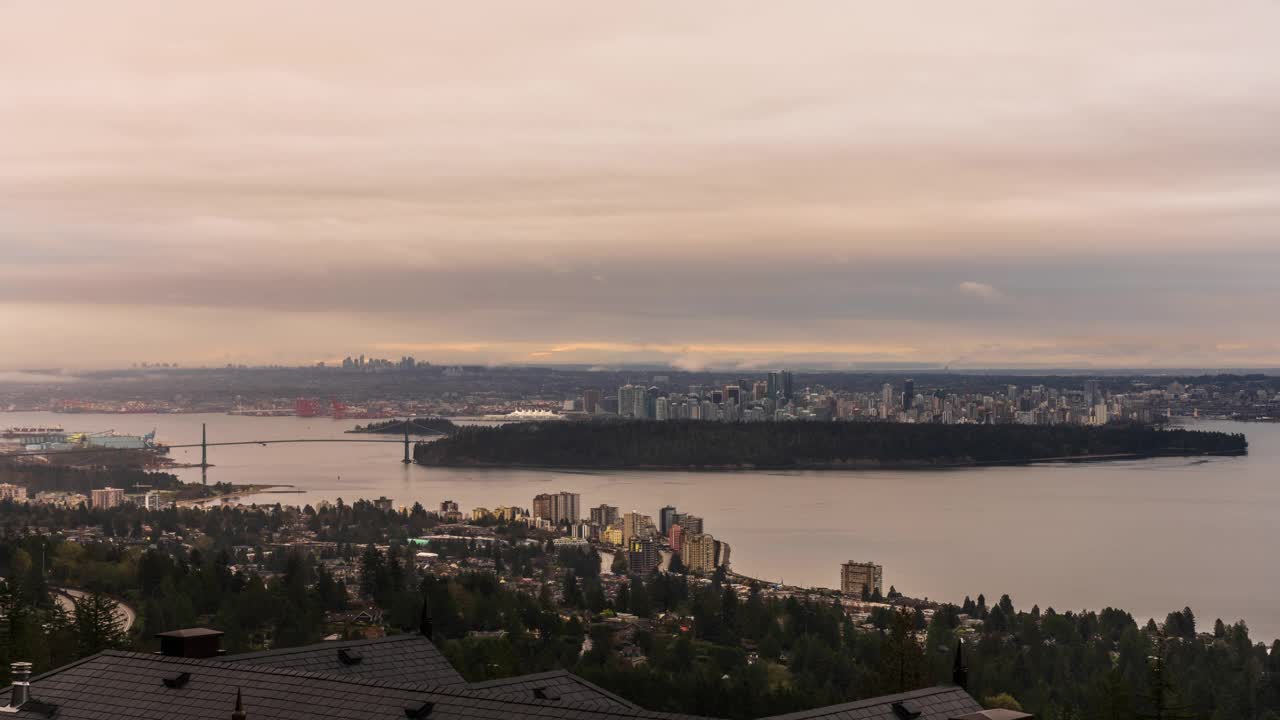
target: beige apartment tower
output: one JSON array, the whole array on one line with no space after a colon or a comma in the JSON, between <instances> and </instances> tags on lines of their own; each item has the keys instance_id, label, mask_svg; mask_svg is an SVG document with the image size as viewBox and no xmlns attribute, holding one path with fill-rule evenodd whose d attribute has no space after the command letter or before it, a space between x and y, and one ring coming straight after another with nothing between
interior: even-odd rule
<instances>
[{"instance_id":1,"label":"beige apartment tower","mask_svg":"<svg viewBox=\"0 0 1280 720\"><path fill-rule=\"evenodd\" d=\"M865 586L868 593L882 592L883 569L881 565L869 562L863 563L850 560L841 566L841 593L861 597Z\"/></svg>"}]
</instances>

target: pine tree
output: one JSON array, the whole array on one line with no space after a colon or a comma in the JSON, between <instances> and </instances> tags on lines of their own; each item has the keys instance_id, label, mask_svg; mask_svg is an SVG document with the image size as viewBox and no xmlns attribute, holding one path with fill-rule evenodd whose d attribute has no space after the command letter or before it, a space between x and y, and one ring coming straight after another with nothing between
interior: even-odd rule
<instances>
[{"instance_id":1,"label":"pine tree","mask_svg":"<svg viewBox=\"0 0 1280 720\"><path fill-rule=\"evenodd\" d=\"M1193 716L1188 707L1178 702L1174 686L1168 675L1165 654L1166 637L1162 632L1158 637L1155 648L1155 655L1150 658L1148 689L1145 699L1148 706L1147 711L1137 716L1144 720L1190 720Z\"/></svg>"},{"instance_id":2,"label":"pine tree","mask_svg":"<svg viewBox=\"0 0 1280 720\"><path fill-rule=\"evenodd\" d=\"M890 694L909 691L923 686L925 682L925 671L923 650L914 635L914 613L903 611L894 611L879 673L880 692Z\"/></svg>"},{"instance_id":3,"label":"pine tree","mask_svg":"<svg viewBox=\"0 0 1280 720\"><path fill-rule=\"evenodd\" d=\"M83 657L105 650L124 647L126 640L123 624L123 619L119 616L117 603L105 595L95 592L74 600L74 622L78 639L78 652Z\"/></svg>"}]
</instances>

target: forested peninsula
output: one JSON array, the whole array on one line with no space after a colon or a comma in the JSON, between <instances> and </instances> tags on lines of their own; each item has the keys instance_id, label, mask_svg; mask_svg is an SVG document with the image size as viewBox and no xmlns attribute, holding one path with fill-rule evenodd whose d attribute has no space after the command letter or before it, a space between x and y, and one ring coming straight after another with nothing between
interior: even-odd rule
<instances>
[{"instance_id":1,"label":"forested peninsula","mask_svg":"<svg viewBox=\"0 0 1280 720\"><path fill-rule=\"evenodd\" d=\"M511 424L495 427L461 427L449 437L415 445L414 460L423 465L451 466L688 469L848 469L954 467L1042 462L1128 459L1164 456L1238 455L1248 452L1245 435L1135 425L1111 426L942 425L885 423L808 422L727 423L690 421L620 421L612 422L560 422Z\"/></svg>"},{"instance_id":2,"label":"forested peninsula","mask_svg":"<svg viewBox=\"0 0 1280 720\"><path fill-rule=\"evenodd\" d=\"M347 433L393 434L399 435L404 434L407 421L410 435L452 434L459 427L447 418L414 418L408 421L398 420L391 420L380 422L373 422L365 426L358 425Z\"/></svg>"}]
</instances>

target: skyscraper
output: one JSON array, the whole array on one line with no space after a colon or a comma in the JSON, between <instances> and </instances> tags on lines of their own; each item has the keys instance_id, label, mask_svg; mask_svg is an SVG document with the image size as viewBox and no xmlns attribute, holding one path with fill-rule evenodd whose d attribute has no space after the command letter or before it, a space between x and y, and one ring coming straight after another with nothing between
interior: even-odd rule
<instances>
[{"instance_id":1,"label":"skyscraper","mask_svg":"<svg viewBox=\"0 0 1280 720\"><path fill-rule=\"evenodd\" d=\"M629 384L618 388L617 396L618 406L617 413L619 417L635 417L636 398L637 394L643 392L643 388Z\"/></svg>"},{"instance_id":2,"label":"skyscraper","mask_svg":"<svg viewBox=\"0 0 1280 720\"><path fill-rule=\"evenodd\" d=\"M1099 382L1095 379L1090 379L1085 381L1084 392L1085 405L1091 408L1098 404L1102 401L1102 395L1099 389Z\"/></svg>"},{"instance_id":3,"label":"skyscraper","mask_svg":"<svg viewBox=\"0 0 1280 720\"><path fill-rule=\"evenodd\" d=\"M673 506L665 506L660 509L658 514L659 520L659 534L666 536L670 528L675 522L675 518L677 514L677 509Z\"/></svg>"},{"instance_id":4,"label":"skyscraper","mask_svg":"<svg viewBox=\"0 0 1280 720\"><path fill-rule=\"evenodd\" d=\"M913 379L909 378L904 381L902 401L902 407L908 410L913 407L915 394Z\"/></svg>"},{"instance_id":5,"label":"skyscraper","mask_svg":"<svg viewBox=\"0 0 1280 720\"><path fill-rule=\"evenodd\" d=\"M595 415L598 410L600 398L600 391L596 389L588 389L583 392L583 411L589 415Z\"/></svg>"},{"instance_id":6,"label":"skyscraper","mask_svg":"<svg viewBox=\"0 0 1280 720\"><path fill-rule=\"evenodd\" d=\"M661 560L656 542L651 538L633 538L627 542L629 567L632 573L642 575L648 575L658 568Z\"/></svg>"},{"instance_id":7,"label":"skyscraper","mask_svg":"<svg viewBox=\"0 0 1280 720\"><path fill-rule=\"evenodd\" d=\"M793 381L792 372L785 370L773 372L768 373L768 395L779 406L791 401L793 396Z\"/></svg>"}]
</instances>

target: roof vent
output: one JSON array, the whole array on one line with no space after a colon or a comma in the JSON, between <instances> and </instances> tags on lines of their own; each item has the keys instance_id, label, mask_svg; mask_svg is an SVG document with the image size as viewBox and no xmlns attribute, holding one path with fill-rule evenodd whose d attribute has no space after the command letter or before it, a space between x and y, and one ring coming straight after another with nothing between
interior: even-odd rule
<instances>
[{"instance_id":1,"label":"roof vent","mask_svg":"<svg viewBox=\"0 0 1280 720\"><path fill-rule=\"evenodd\" d=\"M896 717L902 720L913 720L922 716L922 711L912 704L902 701L892 703L892 709Z\"/></svg>"},{"instance_id":2,"label":"roof vent","mask_svg":"<svg viewBox=\"0 0 1280 720\"><path fill-rule=\"evenodd\" d=\"M166 676L162 678L163 684L167 687L173 689L178 689L186 686L192 675L188 672L181 672L176 674Z\"/></svg>"},{"instance_id":3,"label":"roof vent","mask_svg":"<svg viewBox=\"0 0 1280 720\"><path fill-rule=\"evenodd\" d=\"M362 655L356 651L343 648L338 650L338 658L343 665L351 666L360 664L363 660Z\"/></svg>"},{"instance_id":4,"label":"roof vent","mask_svg":"<svg viewBox=\"0 0 1280 720\"><path fill-rule=\"evenodd\" d=\"M29 682L33 665L29 662L13 662L11 666L12 684L9 708L16 709L26 705L30 699L30 686Z\"/></svg>"},{"instance_id":5,"label":"roof vent","mask_svg":"<svg viewBox=\"0 0 1280 720\"><path fill-rule=\"evenodd\" d=\"M429 718L434 708L434 702L425 702L417 708L404 708L405 717L414 719Z\"/></svg>"}]
</instances>

